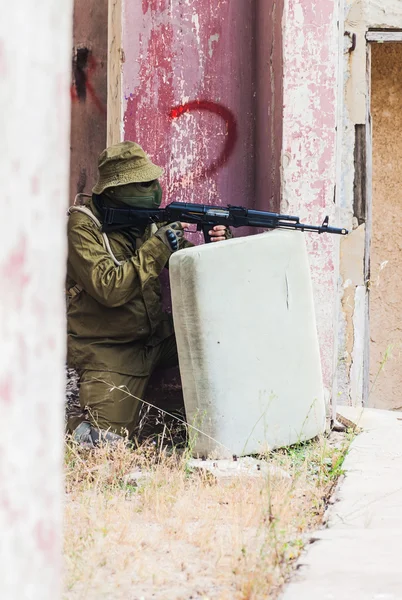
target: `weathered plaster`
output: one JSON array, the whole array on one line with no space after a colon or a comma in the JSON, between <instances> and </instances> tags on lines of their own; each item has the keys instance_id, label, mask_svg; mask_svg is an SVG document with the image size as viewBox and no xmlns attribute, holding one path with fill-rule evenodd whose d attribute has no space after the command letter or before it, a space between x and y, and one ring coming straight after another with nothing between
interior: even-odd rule
<instances>
[{"instance_id":1,"label":"weathered plaster","mask_svg":"<svg viewBox=\"0 0 402 600\"><path fill-rule=\"evenodd\" d=\"M61 597L62 497L62 474L65 353L65 301L64 297L66 209L68 205L68 188L72 15L72 2L65 0L62 8L52 0L30 1L9 2L0 23L0 113L2 117L2 142L4 150L0 164L2 225L0 267L1 292L0 297L0 399L1 421L0 450L0 598L7 600L54 600Z\"/></svg>"},{"instance_id":2,"label":"weathered plaster","mask_svg":"<svg viewBox=\"0 0 402 600\"><path fill-rule=\"evenodd\" d=\"M319 223L328 214L334 224L336 211L334 203L336 167L337 84L338 62L337 6L332 0L286 0L284 19L284 120L282 165L283 171L283 192L282 211L297 214L309 222ZM311 236L307 237L314 286L318 328L321 350L324 381L327 388L332 389L334 341L334 311L337 286L335 267L338 243L332 236Z\"/></svg>"},{"instance_id":3,"label":"weathered plaster","mask_svg":"<svg viewBox=\"0 0 402 600\"><path fill-rule=\"evenodd\" d=\"M340 273L342 273L342 285L343 291L341 302L342 327L340 332L341 338L338 368L338 376L342 376L342 380L349 381L355 346L355 334L361 345L364 339L364 305L355 306L356 290L364 287L363 264L365 237L365 226L361 225L358 229L352 230L348 236L341 241L340 267ZM343 403L349 403L356 404L356 391L351 395L348 384L346 387L339 387L338 402ZM356 331L355 325L363 322L363 327ZM361 389L357 395L360 399L362 395ZM358 384L362 383L360 378Z\"/></svg>"},{"instance_id":4,"label":"weathered plaster","mask_svg":"<svg viewBox=\"0 0 402 600\"><path fill-rule=\"evenodd\" d=\"M365 124L367 111L366 105L367 87L366 64L366 42L365 38L366 30L366 26L363 15L364 13L364 7L362 1L352 3L345 19L345 31L348 34L350 43L352 34L356 36L355 49L348 48L349 52L346 56L347 60L347 69L348 77L346 87L346 105L348 108L350 120L355 124Z\"/></svg>"},{"instance_id":5,"label":"weathered plaster","mask_svg":"<svg viewBox=\"0 0 402 600\"><path fill-rule=\"evenodd\" d=\"M353 321L354 335L355 333L352 355L352 361L350 371L350 398L352 406L361 406L363 402L363 395L364 353L365 339L364 341L365 319L366 295L366 286L357 286L355 289L354 306Z\"/></svg>"},{"instance_id":6,"label":"weathered plaster","mask_svg":"<svg viewBox=\"0 0 402 600\"><path fill-rule=\"evenodd\" d=\"M345 11L345 31L356 35L356 49L348 55L347 67L348 79L346 90L346 103L351 121L356 124L365 124L366 118L367 79L366 72L366 43L365 36L368 29L385 28L400 28L402 23L402 5L400 0L346 0Z\"/></svg>"},{"instance_id":7,"label":"weathered plaster","mask_svg":"<svg viewBox=\"0 0 402 600\"><path fill-rule=\"evenodd\" d=\"M382 28L386 29L391 28L400 29L402 21L402 4L400 0L364 0L364 18L368 28Z\"/></svg>"},{"instance_id":8,"label":"weathered plaster","mask_svg":"<svg viewBox=\"0 0 402 600\"><path fill-rule=\"evenodd\" d=\"M344 116L342 135L342 172L340 182L341 189L340 200L344 217L344 224L350 228L355 225L353 214L354 186L355 171L354 166L355 136L355 125L366 125L367 119L368 83L367 74L367 46L365 36L368 29L392 28L397 29L402 28L402 3L398 0L345 0L345 34L344 69L345 76L344 81L345 91L343 112ZM353 269L357 261L361 266L360 282L355 279L344 291L338 326L339 344L337 378L342 402L354 402L363 396L361 388L363 384L360 368L352 368L351 355L351 342L353 342L352 355L358 356L364 347L363 341L367 335L367 322L362 317L366 308L361 299L362 290L361 285L364 278L365 247L360 243L358 254L343 252L345 258L341 263L340 277L343 284L348 280L348 270ZM356 49L351 51L352 34L356 34ZM342 239L341 245L347 248L348 242ZM355 300L359 296L359 303L355 306Z\"/></svg>"}]
</instances>

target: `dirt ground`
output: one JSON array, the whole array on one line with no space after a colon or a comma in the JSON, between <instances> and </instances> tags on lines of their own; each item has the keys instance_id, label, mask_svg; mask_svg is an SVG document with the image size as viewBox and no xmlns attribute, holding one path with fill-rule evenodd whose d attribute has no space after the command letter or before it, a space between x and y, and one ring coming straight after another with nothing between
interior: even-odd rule
<instances>
[{"instance_id":1,"label":"dirt ground","mask_svg":"<svg viewBox=\"0 0 402 600\"><path fill-rule=\"evenodd\" d=\"M342 471L342 464L351 436L338 433L258 458L264 465L259 476L246 475L223 479L190 468L187 453L168 452L153 445L132 451L123 445L113 450L105 448L85 453L69 442L66 447L65 555L65 581L64 600L94 599L135 600L254 600L276 598L309 537L309 532L321 525L329 497ZM135 471L136 481L127 480L127 474Z\"/></svg>"}]
</instances>

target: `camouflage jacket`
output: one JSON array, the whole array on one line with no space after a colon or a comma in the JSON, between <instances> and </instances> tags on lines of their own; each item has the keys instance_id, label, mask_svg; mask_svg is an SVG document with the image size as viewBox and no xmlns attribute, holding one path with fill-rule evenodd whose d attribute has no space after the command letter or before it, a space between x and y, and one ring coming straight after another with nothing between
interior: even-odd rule
<instances>
[{"instance_id":1,"label":"camouflage jacket","mask_svg":"<svg viewBox=\"0 0 402 600\"><path fill-rule=\"evenodd\" d=\"M115 372L136 376L146 376L150 373L147 358L147 347L153 346L174 333L171 317L163 313L162 308L159 276L168 263L171 253L167 246L147 228L143 237L138 240L129 232L115 232L108 234L110 248L120 265L116 264L105 245L101 230L85 213L73 212L68 219L68 256L66 285L68 298L67 323L68 333L68 365L79 370L93 370ZM98 217L96 209L90 201L86 206ZM193 245L185 240L184 246Z\"/></svg>"}]
</instances>

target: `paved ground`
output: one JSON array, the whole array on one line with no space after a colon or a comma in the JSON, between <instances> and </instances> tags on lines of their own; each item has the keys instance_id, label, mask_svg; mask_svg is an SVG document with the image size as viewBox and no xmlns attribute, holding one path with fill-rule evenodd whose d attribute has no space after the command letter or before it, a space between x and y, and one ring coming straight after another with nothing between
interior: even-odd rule
<instances>
[{"instance_id":1,"label":"paved ground","mask_svg":"<svg viewBox=\"0 0 402 600\"><path fill-rule=\"evenodd\" d=\"M327 528L316 533L313 537L314 541L301 559L297 573L282 595L283 600L402 600L402 413L370 409L354 409L343 406L337 413L356 423L364 430L356 439L344 464L346 475L340 483L332 505L329 510Z\"/></svg>"}]
</instances>

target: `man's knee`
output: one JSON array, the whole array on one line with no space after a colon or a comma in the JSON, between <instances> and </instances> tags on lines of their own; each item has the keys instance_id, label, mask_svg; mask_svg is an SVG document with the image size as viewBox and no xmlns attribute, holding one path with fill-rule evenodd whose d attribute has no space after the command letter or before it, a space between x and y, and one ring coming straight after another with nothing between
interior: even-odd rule
<instances>
[{"instance_id":1,"label":"man's knee","mask_svg":"<svg viewBox=\"0 0 402 600\"><path fill-rule=\"evenodd\" d=\"M84 371L80 378L80 405L87 411L89 422L94 428L105 431L109 430L119 435L131 435L138 419L141 398L146 384L146 378L137 378L116 373L89 371Z\"/></svg>"}]
</instances>

